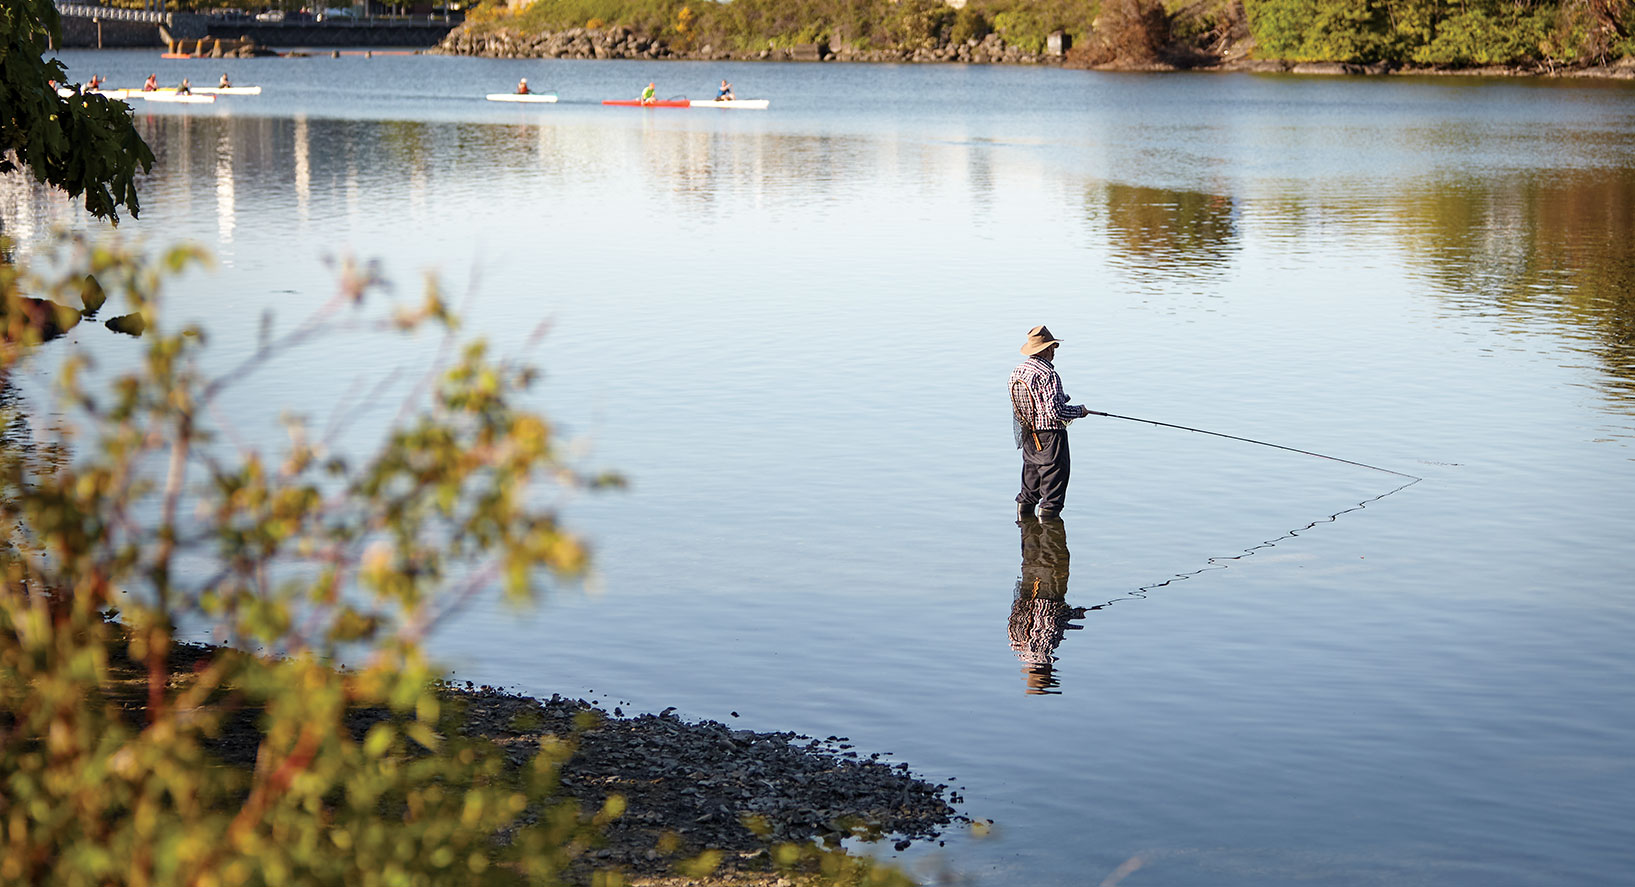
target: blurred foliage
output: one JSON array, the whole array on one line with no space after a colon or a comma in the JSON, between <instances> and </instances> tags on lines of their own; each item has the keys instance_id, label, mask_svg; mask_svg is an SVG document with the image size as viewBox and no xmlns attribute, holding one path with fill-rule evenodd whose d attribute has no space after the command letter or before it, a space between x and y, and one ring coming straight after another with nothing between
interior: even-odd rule
<instances>
[{"instance_id":1,"label":"blurred foliage","mask_svg":"<svg viewBox=\"0 0 1635 887\"><path fill-rule=\"evenodd\" d=\"M355 466L334 455L297 420L278 454L220 444L232 432L211 419L216 404L271 356L322 333L331 319L363 312L379 284L366 269L350 268L331 304L282 338L269 340L228 374L209 378L200 366L205 336L163 323L162 282L206 261L195 249L175 248L152 260L121 248L65 237L35 266L62 269L49 277L12 264L0 265L0 293L9 303L29 292L61 305L93 297L125 299L146 322L141 365L92 390L86 358L71 355L59 371L60 407L49 431L7 414L0 455L0 884L550 884L592 841L594 820L549 799L564 745L546 742L523 767L511 767L499 746L460 735L421 643L428 633L476 591L498 584L516 602L533 600L550 577L573 577L585 568L586 548L537 503L542 484L598 485L560 462L550 422L515 405L534 372L490 357L480 343L452 349L413 417L398 423L379 452ZM240 650L259 646L277 657L217 649L183 674L172 673L174 633L178 624L221 626ZM421 303L375 319L385 329L455 328L434 286ZM245 766L225 766L220 745L236 717L255 721ZM2 379L43 335L14 323L0 353ZM360 665L342 671L330 665L347 650Z\"/></svg>"},{"instance_id":2,"label":"blurred foliage","mask_svg":"<svg viewBox=\"0 0 1635 887\"><path fill-rule=\"evenodd\" d=\"M589 564L587 546L558 523L548 491L616 486L617 476L584 474L563 461L552 423L518 404L536 376L530 368L492 357L480 342L462 343L434 281L417 303L373 311L383 286L369 266L345 265L332 300L281 336L265 328L259 345L216 376L205 372L205 332L164 322L165 282L209 263L204 252L180 246L151 259L120 244L62 235L27 265L0 262L0 296L9 307L0 352L0 683L0 885L500 885L625 882L618 870L595 871L588 853L625 804L616 794L592 812L557 794L559 765L573 752L573 737L545 736L521 749L466 734L459 694L449 692L423 648L426 637L476 595L497 587L515 604L535 602L547 585L579 577ZM442 334L439 358L402 406L379 450L354 463L298 419L285 419L289 439L271 450L247 443L219 418L222 400L274 358L329 334ZM19 413L11 374L56 325L113 299L127 304L143 328L141 360L127 372L99 378L86 357L71 353L56 372L58 406ZM908 886L906 875L833 847L794 844L772 847L765 864L806 884ZM213 626L227 646L202 647L177 640L180 626ZM723 856L707 851L684 866L698 877L716 869Z\"/></svg>"},{"instance_id":3,"label":"blurred foliage","mask_svg":"<svg viewBox=\"0 0 1635 887\"><path fill-rule=\"evenodd\" d=\"M82 200L89 213L116 222L121 205L134 216L140 214L135 184L136 174L150 170L155 157L136 131L129 106L97 95L59 95L57 85L69 86L64 66L57 60L44 58L50 46L62 44L61 21L53 0L7 0L0 8L0 175L22 168L35 178Z\"/></svg>"}]
</instances>

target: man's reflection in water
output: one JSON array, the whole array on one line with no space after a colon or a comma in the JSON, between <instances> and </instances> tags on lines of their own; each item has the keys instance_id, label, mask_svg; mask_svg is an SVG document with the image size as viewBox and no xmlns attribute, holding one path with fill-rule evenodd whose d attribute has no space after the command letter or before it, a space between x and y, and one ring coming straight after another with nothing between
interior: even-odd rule
<instances>
[{"instance_id":1,"label":"man's reflection in water","mask_svg":"<svg viewBox=\"0 0 1635 887\"><path fill-rule=\"evenodd\" d=\"M1081 625L1070 624L1070 620L1082 618L1087 610L1066 604L1070 554L1066 542L1065 523L1058 517L1050 519L1020 519L1022 564L1009 623L1010 644L1023 663L1027 694L1055 694L1059 685L1053 673L1055 659L1054 652L1068 630L1081 629Z\"/></svg>"}]
</instances>

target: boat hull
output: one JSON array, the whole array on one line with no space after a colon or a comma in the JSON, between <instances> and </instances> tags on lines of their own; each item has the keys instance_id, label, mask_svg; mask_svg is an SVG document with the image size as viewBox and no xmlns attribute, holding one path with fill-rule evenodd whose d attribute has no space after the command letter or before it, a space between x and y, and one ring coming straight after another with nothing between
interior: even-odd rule
<instances>
[{"instance_id":1,"label":"boat hull","mask_svg":"<svg viewBox=\"0 0 1635 887\"><path fill-rule=\"evenodd\" d=\"M644 103L639 100L603 100L602 104L606 106L635 107L684 108L690 108L691 104L688 100L683 99L679 100L658 100Z\"/></svg>"},{"instance_id":2,"label":"boat hull","mask_svg":"<svg viewBox=\"0 0 1635 887\"><path fill-rule=\"evenodd\" d=\"M553 94L523 94L499 93L497 94L489 94L485 97L488 101L520 103L558 103L558 97Z\"/></svg>"},{"instance_id":3,"label":"boat hull","mask_svg":"<svg viewBox=\"0 0 1635 887\"><path fill-rule=\"evenodd\" d=\"M764 110L769 107L769 100L763 99L736 99L732 100L690 100L690 106L696 108L705 107L721 109Z\"/></svg>"},{"instance_id":4,"label":"boat hull","mask_svg":"<svg viewBox=\"0 0 1635 887\"><path fill-rule=\"evenodd\" d=\"M191 87L191 93L197 95L234 95L238 96L261 95L262 86L238 86L236 87ZM150 90L143 90L139 88L126 88L114 90L98 90L99 94L122 98L142 95L175 94L178 87L165 86Z\"/></svg>"},{"instance_id":5,"label":"boat hull","mask_svg":"<svg viewBox=\"0 0 1635 887\"><path fill-rule=\"evenodd\" d=\"M146 101L153 102L195 104L213 103L217 100L215 95L200 95L190 94L180 95L173 92L163 92L151 91L149 92L136 94Z\"/></svg>"}]
</instances>

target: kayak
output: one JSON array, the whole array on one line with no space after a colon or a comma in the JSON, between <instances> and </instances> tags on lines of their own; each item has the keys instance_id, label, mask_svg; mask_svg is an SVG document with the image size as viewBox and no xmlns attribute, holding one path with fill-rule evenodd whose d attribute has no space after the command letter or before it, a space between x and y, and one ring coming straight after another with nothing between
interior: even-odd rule
<instances>
[{"instance_id":1,"label":"kayak","mask_svg":"<svg viewBox=\"0 0 1635 887\"><path fill-rule=\"evenodd\" d=\"M656 100L644 103L640 99L635 100L603 100L602 104L606 106L642 107L687 108L691 106L690 102L684 99L672 100Z\"/></svg>"},{"instance_id":2,"label":"kayak","mask_svg":"<svg viewBox=\"0 0 1635 887\"><path fill-rule=\"evenodd\" d=\"M260 95L262 91L262 86L239 86L233 87L205 86L191 87L192 94L219 95ZM146 90L147 94L158 93L173 94L177 92L177 86L162 86L152 90ZM144 92L141 88L128 88L118 91L133 94Z\"/></svg>"},{"instance_id":3,"label":"kayak","mask_svg":"<svg viewBox=\"0 0 1635 887\"><path fill-rule=\"evenodd\" d=\"M769 100L763 99L734 99L730 100L691 100L690 107L709 107L725 109L766 110L769 106Z\"/></svg>"},{"instance_id":4,"label":"kayak","mask_svg":"<svg viewBox=\"0 0 1635 887\"><path fill-rule=\"evenodd\" d=\"M486 95L487 101L526 103L557 103L558 97L554 94L527 94L499 93Z\"/></svg>"},{"instance_id":5,"label":"kayak","mask_svg":"<svg viewBox=\"0 0 1635 887\"><path fill-rule=\"evenodd\" d=\"M189 103L212 103L216 101L216 95L177 94L173 92L166 92L151 91L137 94L143 99L150 102Z\"/></svg>"},{"instance_id":6,"label":"kayak","mask_svg":"<svg viewBox=\"0 0 1635 887\"><path fill-rule=\"evenodd\" d=\"M103 96L112 99L121 99L126 97L127 90L121 89L112 89L108 90L100 89L93 89L91 90L84 90L84 94L93 94ZM66 87L58 87L57 91L59 95L64 98L69 98L76 94L74 89Z\"/></svg>"}]
</instances>

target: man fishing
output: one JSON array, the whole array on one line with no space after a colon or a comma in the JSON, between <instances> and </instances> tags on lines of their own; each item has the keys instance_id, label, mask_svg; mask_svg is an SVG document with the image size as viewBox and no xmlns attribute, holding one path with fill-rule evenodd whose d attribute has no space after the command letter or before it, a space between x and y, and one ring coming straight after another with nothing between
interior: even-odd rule
<instances>
[{"instance_id":1,"label":"man fishing","mask_svg":"<svg viewBox=\"0 0 1635 887\"><path fill-rule=\"evenodd\" d=\"M1070 474L1070 458L1066 429L1068 422L1090 413L1083 405L1069 405L1059 377L1051 361L1060 343L1044 325L1032 328L1020 352L1027 357L1010 375L1010 386L1016 443L1022 454L1021 490L1016 499L1018 521L1034 519L1036 507L1039 519L1058 518L1063 507Z\"/></svg>"}]
</instances>

